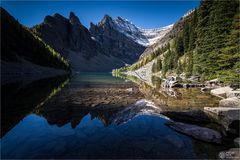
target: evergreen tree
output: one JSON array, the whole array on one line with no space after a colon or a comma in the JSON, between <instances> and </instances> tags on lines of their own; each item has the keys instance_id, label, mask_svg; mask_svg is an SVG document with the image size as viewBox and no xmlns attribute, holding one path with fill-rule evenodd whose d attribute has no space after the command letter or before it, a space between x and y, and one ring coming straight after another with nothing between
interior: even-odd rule
<instances>
[{"instance_id":1,"label":"evergreen tree","mask_svg":"<svg viewBox=\"0 0 240 160\"><path fill-rule=\"evenodd\" d=\"M190 38L189 34L190 36L189 29L190 31L189 22L187 21L184 22L183 35L183 45L184 43L183 47L185 52L187 52L189 48L189 38Z\"/></svg>"}]
</instances>

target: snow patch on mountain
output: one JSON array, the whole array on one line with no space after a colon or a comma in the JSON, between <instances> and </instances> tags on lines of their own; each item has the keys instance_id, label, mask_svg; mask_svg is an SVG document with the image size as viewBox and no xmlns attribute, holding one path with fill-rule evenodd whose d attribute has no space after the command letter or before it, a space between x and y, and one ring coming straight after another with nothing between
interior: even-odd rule
<instances>
[{"instance_id":1,"label":"snow patch on mountain","mask_svg":"<svg viewBox=\"0 0 240 160\"><path fill-rule=\"evenodd\" d=\"M160 28L154 29L140 29L140 30L144 36L148 39L148 41L147 45L151 45L155 43L163 37L167 33L172 29L173 25L173 24Z\"/></svg>"},{"instance_id":2,"label":"snow patch on mountain","mask_svg":"<svg viewBox=\"0 0 240 160\"><path fill-rule=\"evenodd\" d=\"M192 9L190 10L182 16L182 18L186 18L187 17L195 11L195 9Z\"/></svg>"},{"instance_id":3,"label":"snow patch on mountain","mask_svg":"<svg viewBox=\"0 0 240 160\"><path fill-rule=\"evenodd\" d=\"M154 29L143 29L134 25L134 24L126 19L119 17L116 18L118 19L113 20L113 26L120 32L129 37L136 42L144 46L149 46L155 43L159 40L167 33L172 29L173 25L174 24L165 27Z\"/></svg>"}]
</instances>

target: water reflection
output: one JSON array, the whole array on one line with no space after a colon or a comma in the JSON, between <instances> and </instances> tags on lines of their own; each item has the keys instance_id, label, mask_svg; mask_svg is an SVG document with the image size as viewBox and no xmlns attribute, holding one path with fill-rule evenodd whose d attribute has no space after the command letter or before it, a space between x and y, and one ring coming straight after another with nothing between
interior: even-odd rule
<instances>
[{"instance_id":1,"label":"water reflection","mask_svg":"<svg viewBox=\"0 0 240 160\"><path fill-rule=\"evenodd\" d=\"M112 77L111 74L102 73L98 73L94 75L93 73L87 74L83 73L73 78L68 86L62 90L61 94L58 95L49 100L45 105L37 110L37 113L45 117L50 124L55 124L58 126L62 126L68 123L74 128L81 122L84 116L90 115L92 119L97 118L106 126L107 126L113 123L120 111L121 111L133 104L140 99L144 98L143 94L139 90L137 86L130 82L126 82L121 79Z\"/></svg>"},{"instance_id":2,"label":"water reflection","mask_svg":"<svg viewBox=\"0 0 240 160\"><path fill-rule=\"evenodd\" d=\"M1 102L2 106L1 119L1 137L3 136L17 124L21 120L27 115L33 112L37 107L41 107L45 102L58 92L67 84L69 80L68 76L61 76L59 77L50 78L46 79L43 79L28 83L27 84L23 82L8 83L1 86Z\"/></svg>"},{"instance_id":3,"label":"water reflection","mask_svg":"<svg viewBox=\"0 0 240 160\"><path fill-rule=\"evenodd\" d=\"M118 75L113 75L124 79L132 80L131 81L138 85L139 89L144 95L147 99L149 99L153 101L164 110L170 110L179 111L195 109L203 109L203 107L214 107L218 106L219 98L216 97L209 94L210 93L205 93L201 92L199 88L187 88L189 89L181 88L162 88L161 85L162 80L159 77L153 76L151 82L143 81L134 76L124 75L122 74Z\"/></svg>"},{"instance_id":4,"label":"water reflection","mask_svg":"<svg viewBox=\"0 0 240 160\"><path fill-rule=\"evenodd\" d=\"M92 74L79 74L72 78L68 84L63 88L67 82L65 78L60 82L55 80L34 82L31 86L31 90L26 89L21 92L16 92L21 98L16 99L26 98L31 100L23 103L12 101L12 111L16 105L29 104L28 109L21 114L17 120L13 120L11 130L1 138L1 144L2 158L24 159L29 158L40 158L44 159L51 158L62 158L71 159L76 158L80 159L89 158L153 158L164 159L168 158L175 159L212 158L216 158L219 151L225 149L225 146L211 145L207 143L202 143L182 134L178 133L163 124L169 119L161 115L162 108L159 104L170 104L170 100L168 94L164 91L157 87L158 83L153 85L140 81L134 77L130 78L134 83L113 77L109 74L105 73ZM183 94L178 97L170 97L172 101L184 99L185 92L177 92ZM160 102L157 107L150 102L140 99L153 99ZM11 119L19 113L8 113ZM59 85L62 91L52 96L58 89ZM11 94L9 94L8 104L10 100ZM30 97L35 96L35 101ZM22 110L20 107L15 110ZM49 87L44 86L49 83Z\"/></svg>"}]
</instances>

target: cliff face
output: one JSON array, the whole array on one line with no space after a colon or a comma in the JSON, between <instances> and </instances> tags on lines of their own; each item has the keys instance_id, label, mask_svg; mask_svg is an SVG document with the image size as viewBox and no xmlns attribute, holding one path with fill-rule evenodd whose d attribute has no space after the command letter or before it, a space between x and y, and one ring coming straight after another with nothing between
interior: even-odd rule
<instances>
[{"instance_id":1,"label":"cliff face","mask_svg":"<svg viewBox=\"0 0 240 160\"><path fill-rule=\"evenodd\" d=\"M58 14L51 16L46 16L43 23L37 25L32 28L32 31L44 40L48 44L61 53L64 57L68 59L74 71L110 71L114 68L122 67L127 63L132 63L136 61L141 53L144 51L145 47L133 41L133 40L117 30L113 26L111 17L105 16L101 22L97 25L91 24L90 31L85 27L81 23L79 19L71 12L68 19Z\"/></svg>"},{"instance_id":2,"label":"cliff face","mask_svg":"<svg viewBox=\"0 0 240 160\"><path fill-rule=\"evenodd\" d=\"M112 55L122 60L123 62L128 63L132 63L136 61L144 50L145 48L144 46L136 42L129 37L127 36L119 30L111 17L107 15L105 15L103 19L96 25L95 26L92 22L89 30L92 35L96 40L104 49L104 50L108 55Z\"/></svg>"}]
</instances>

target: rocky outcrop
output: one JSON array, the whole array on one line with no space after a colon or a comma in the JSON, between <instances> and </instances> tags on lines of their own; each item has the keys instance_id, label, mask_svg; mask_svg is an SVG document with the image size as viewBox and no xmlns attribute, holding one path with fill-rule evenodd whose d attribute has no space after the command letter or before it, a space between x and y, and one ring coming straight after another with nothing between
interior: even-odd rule
<instances>
[{"instance_id":1,"label":"rocky outcrop","mask_svg":"<svg viewBox=\"0 0 240 160\"><path fill-rule=\"evenodd\" d=\"M240 89L236 90L233 90L226 93L227 98L231 98L236 97L239 99L240 99Z\"/></svg>"},{"instance_id":2,"label":"rocky outcrop","mask_svg":"<svg viewBox=\"0 0 240 160\"><path fill-rule=\"evenodd\" d=\"M223 125L227 132L228 130L230 133L237 134L239 133L239 128L240 116L239 118L240 112L240 108L221 107L220 107L204 107L204 111L217 120L217 122Z\"/></svg>"},{"instance_id":3,"label":"rocky outcrop","mask_svg":"<svg viewBox=\"0 0 240 160\"><path fill-rule=\"evenodd\" d=\"M132 38L125 35L122 30L120 30L118 25L116 23L110 16L106 15L105 15L103 19L96 25L92 23L91 23L89 31L90 31L92 37L101 45L104 50L104 52L108 54L108 55L112 55L120 59L125 63L130 64L134 62L139 58L140 54L144 51L145 47L142 45L134 41ZM118 21L122 21L121 19Z\"/></svg>"},{"instance_id":4,"label":"rocky outcrop","mask_svg":"<svg viewBox=\"0 0 240 160\"><path fill-rule=\"evenodd\" d=\"M232 98L227 98L219 101L219 107L226 107L235 108L235 107L240 109L240 99L239 99L236 97L230 97Z\"/></svg>"},{"instance_id":5,"label":"rocky outcrop","mask_svg":"<svg viewBox=\"0 0 240 160\"><path fill-rule=\"evenodd\" d=\"M201 127L194 125L187 124L179 122L169 121L165 123L165 124L171 128L179 132L190 136L199 140L205 141L206 142L217 143L221 143L221 139L222 137L220 133L212 129L207 128L203 127Z\"/></svg>"},{"instance_id":6,"label":"rocky outcrop","mask_svg":"<svg viewBox=\"0 0 240 160\"><path fill-rule=\"evenodd\" d=\"M204 107L204 111L217 120L217 122L221 124L226 130L228 132L232 134L239 134L240 112L240 99L238 98L239 94L239 91L237 90L233 90L233 88L231 88L227 86L228 87L222 87L215 89L214 89L209 92L214 95L222 98L223 99L219 101L219 107Z\"/></svg>"}]
</instances>

